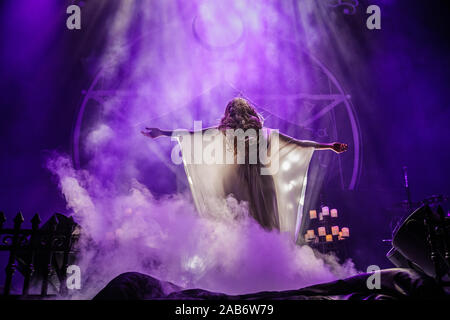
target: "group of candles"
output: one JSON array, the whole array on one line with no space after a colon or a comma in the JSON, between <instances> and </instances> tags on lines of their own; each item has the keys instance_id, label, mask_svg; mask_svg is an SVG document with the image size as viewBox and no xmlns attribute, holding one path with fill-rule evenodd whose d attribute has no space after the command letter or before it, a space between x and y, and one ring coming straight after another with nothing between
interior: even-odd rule
<instances>
[{"instance_id":1,"label":"group of candles","mask_svg":"<svg viewBox=\"0 0 450 320\"><path fill-rule=\"evenodd\" d=\"M323 217L327 216L331 216L332 218L336 218L338 217L338 213L337 209L331 209L330 211L329 207L326 206L325 205L319 213L319 217L316 210L310 210L310 212L309 213L311 221L313 219L319 218L319 220L323 220Z\"/></svg>"},{"instance_id":2,"label":"group of candles","mask_svg":"<svg viewBox=\"0 0 450 320\"><path fill-rule=\"evenodd\" d=\"M324 239L326 242L330 242L334 241L333 236L339 240L343 240L349 237L349 228L344 226L341 230L338 225L334 225L330 228L331 230L331 234L327 234L326 226L321 226L317 228L317 238L314 229L310 229L306 231L305 238L306 241L319 241L320 238ZM325 205L319 213L315 210L310 210L309 214L311 222L317 219L322 222L324 218L329 216L332 218L337 218L338 214L337 209L330 209Z\"/></svg>"}]
</instances>

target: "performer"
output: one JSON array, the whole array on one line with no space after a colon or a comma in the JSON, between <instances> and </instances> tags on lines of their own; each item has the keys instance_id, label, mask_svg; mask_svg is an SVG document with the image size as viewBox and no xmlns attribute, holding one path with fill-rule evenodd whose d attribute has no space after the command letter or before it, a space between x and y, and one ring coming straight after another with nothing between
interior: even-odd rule
<instances>
[{"instance_id":1,"label":"performer","mask_svg":"<svg viewBox=\"0 0 450 320\"><path fill-rule=\"evenodd\" d=\"M248 205L248 213L266 230L277 229L283 232L290 232L297 241L302 215L308 166L314 150L332 150L338 154L348 150L348 144L336 142L328 144L299 140L263 126L263 119L249 102L242 98L234 98L227 106L218 126L197 131L175 130L163 130L156 128L147 128L141 133L151 138L163 136L173 136L179 143L185 168L193 197L200 214L220 217L230 213L223 205L223 201L230 195ZM192 161L192 154L200 150L194 150L192 142L199 134L204 137L201 141L201 152L214 150L215 160L232 158L234 162L220 161L204 163L200 161ZM255 132L259 133L240 136L236 134L228 134L238 132ZM259 155L264 154L261 148L269 150L267 160ZM239 146L243 146L244 151L240 152ZM205 159L203 154L199 160ZM245 141L241 145L238 141Z\"/></svg>"}]
</instances>

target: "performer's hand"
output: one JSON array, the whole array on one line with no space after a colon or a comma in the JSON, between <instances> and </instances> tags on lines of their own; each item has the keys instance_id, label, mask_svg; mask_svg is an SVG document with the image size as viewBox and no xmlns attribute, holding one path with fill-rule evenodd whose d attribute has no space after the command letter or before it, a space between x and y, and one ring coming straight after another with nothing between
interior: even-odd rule
<instances>
[{"instance_id":1,"label":"performer's hand","mask_svg":"<svg viewBox=\"0 0 450 320\"><path fill-rule=\"evenodd\" d=\"M158 137L162 135L162 133L160 129L158 128L145 128L145 130L141 131L142 134L148 137L153 138L153 139Z\"/></svg>"},{"instance_id":2,"label":"performer's hand","mask_svg":"<svg viewBox=\"0 0 450 320\"><path fill-rule=\"evenodd\" d=\"M333 151L339 154L340 153L342 153L348 150L348 145L344 143L334 142L336 143L332 143L331 148Z\"/></svg>"}]
</instances>

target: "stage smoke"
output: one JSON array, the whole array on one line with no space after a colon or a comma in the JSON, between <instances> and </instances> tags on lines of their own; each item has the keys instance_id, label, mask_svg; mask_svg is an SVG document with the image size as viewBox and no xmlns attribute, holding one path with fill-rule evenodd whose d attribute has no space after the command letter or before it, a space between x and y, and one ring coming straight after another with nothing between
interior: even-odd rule
<instances>
[{"instance_id":1,"label":"stage smoke","mask_svg":"<svg viewBox=\"0 0 450 320\"><path fill-rule=\"evenodd\" d=\"M54 155L48 162L49 169L57 175L61 190L75 219L83 228L80 258L84 288L81 298L90 298L112 279L123 272L134 271L145 273L162 280L169 281L186 288L199 288L232 294L253 292L265 290L282 290L293 289L352 275L355 271L351 262L339 266L334 256L323 259L316 258L311 248L296 246L289 235L265 231L248 215L245 203L239 203L233 198L224 199L223 205L233 209L231 215L218 220L214 220L198 216L188 194L176 194L156 199L146 187L135 179L129 179L127 189L124 184L105 183L89 172L74 170L70 160L63 156Z\"/></svg>"}]
</instances>

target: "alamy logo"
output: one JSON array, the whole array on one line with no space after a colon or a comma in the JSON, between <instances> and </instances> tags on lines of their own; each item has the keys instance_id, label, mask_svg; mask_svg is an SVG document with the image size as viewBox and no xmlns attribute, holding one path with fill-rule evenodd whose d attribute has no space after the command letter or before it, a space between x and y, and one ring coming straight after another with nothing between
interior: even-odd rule
<instances>
[{"instance_id":1,"label":"alamy logo","mask_svg":"<svg viewBox=\"0 0 450 320\"><path fill-rule=\"evenodd\" d=\"M71 290L77 290L81 289L81 270L79 266L75 265L69 265L67 269L67 273L66 284L67 288Z\"/></svg>"},{"instance_id":2,"label":"alamy logo","mask_svg":"<svg viewBox=\"0 0 450 320\"><path fill-rule=\"evenodd\" d=\"M379 6L375 5L371 5L367 7L366 13L371 15L366 19L366 25L369 30L377 29L381 29L381 10Z\"/></svg>"},{"instance_id":3,"label":"alamy logo","mask_svg":"<svg viewBox=\"0 0 450 320\"><path fill-rule=\"evenodd\" d=\"M66 12L66 13L70 15L68 17L66 20L66 25L69 30L73 30L75 29L80 30L81 28L81 10L79 6L75 5L71 5L67 7Z\"/></svg>"},{"instance_id":4,"label":"alamy logo","mask_svg":"<svg viewBox=\"0 0 450 320\"><path fill-rule=\"evenodd\" d=\"M376 265L372 265L367 268L367 273L373 273L367 278L366 282L367 288L371 290L376 289L380 289L381 287L381 278L380 267Z\"/></svg>"},{"instance_id":5,"label":"alamy logo","mask_svg":"<svg viewBox=\"0 0 450 320\"><path fill-rule=\"evenodd\" d=\"M201 121L194 121L194 133L181 129L174 130L172 134L172 139L180 142L172 149L171 156L172 162L175 164L241 164L262 164L261 169L261 175L272 175L278 173L279 163L279 131L271 128L270 137L266 136L268 131L261 129L257 130L253 129L227 129L223 132L215 128L202 130Z\"/></svg>"}]
</instances>

